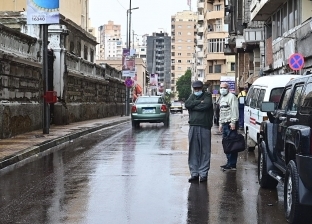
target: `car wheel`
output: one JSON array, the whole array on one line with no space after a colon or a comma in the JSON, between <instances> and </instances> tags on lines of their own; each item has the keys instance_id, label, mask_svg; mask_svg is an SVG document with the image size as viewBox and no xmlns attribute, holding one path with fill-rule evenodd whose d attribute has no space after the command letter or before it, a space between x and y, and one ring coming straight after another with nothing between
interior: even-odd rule
<instances>
[{"instance_id":1,"label":"car wheel","mask_svg":"<svg viewBox=\"0 0 312 224\"><path fill-rule=\"evenodd\" d=\"M291 160L288 165L287 168L284 183L284 206L285 216L288 222L291 223L303 223L306 218L310 217L311 206L307 206L299 204L299 176L295 162Z\"/></svg>"},{"instance_id":2,"label":"car wheel","mask_svg":"<svg viewBox=\"0 0 312 224\"><path fill-rule=\"evenodd\" d=\"M132 123L132 127L135 128L139 128L140 124L138 121L134 121L133 119Z\"/></svg>"},{"instance_id":3,"label":"car wheel","mask_svg":"<svg viewBox=\"0 0 312 224\"><path fill-rule=\"evenodd\" d=\"M169 116L164 122L164 126L167 127L169 127L169 122L170 124Z\"/></svg>"},{"instance_id":4,"label":"car wheel","mask_svg":"<svg viewBox=\"0 0 312 224\"><path fill-rule=\"evenodd\" d=\"M250 152L254 151L255 150L255 146L249 146L248 143L248 132L246 129L245 136L245 143L246 149Z\"/></svg>"},{"instance_id":5,"label":"car wheel","mask_svg":"<svg viewBox=\"0 0 312 224\"><path fill-rule=\"evenodd\" d=\"M268 174L267 169L267 154L265 150L260 147L259 146L258 154L259 152L258 161L258 179L259 183L262 188L276 188L278 181L276 180Z\"/></svg>"}]
</instances>

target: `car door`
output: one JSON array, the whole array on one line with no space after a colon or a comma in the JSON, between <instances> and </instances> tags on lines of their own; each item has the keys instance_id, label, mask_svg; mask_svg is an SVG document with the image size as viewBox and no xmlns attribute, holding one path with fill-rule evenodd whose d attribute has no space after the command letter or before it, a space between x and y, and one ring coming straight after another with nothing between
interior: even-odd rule
<instances>
[{"instance_id":1,"label":"car door","mask_svg":"<svg viewBox=\"0 0 312 224\"><path fill-rule=\"evenodd\" d=\"M248 132L250 138L253 139L254 142L257 142L257 137L259 123L258 125L257 122L259 119L259 115L258 100L260 95L261 89L262 88L255 88L255 89L250 101L249 122L250 124Z\"/></svg>"},{"instance_id":2,"label":"car door","mask_svg":"<svg viewBox=\"0 0 312 224\"><path fill-rule=\"evenodd\" d=\"M252 86L249 90L246 97L244 109L244 130L248 129L248 131L251 124L250 123L250 110L251 110L250 106L250 102L255 90L256 89Z\"/></svg>"},{"instance_id":3,"label":"car door","mask_svg":"<svg viewBox=\"0 0 312 224\"><path fill-rule=\"evenodd\" d=\"M276 112L276 117L274 125L278 127L275 129L277 132L276 137L274 134L274 152L276 153L277 159L281 164L285 158L285 150L284 146L285 138L285 133L287 126L287 114L289 110L290 100L290 99L292 95L292 85L285 87L284 91L279 104L278 109Z\"/></svg>"}]
</instances>

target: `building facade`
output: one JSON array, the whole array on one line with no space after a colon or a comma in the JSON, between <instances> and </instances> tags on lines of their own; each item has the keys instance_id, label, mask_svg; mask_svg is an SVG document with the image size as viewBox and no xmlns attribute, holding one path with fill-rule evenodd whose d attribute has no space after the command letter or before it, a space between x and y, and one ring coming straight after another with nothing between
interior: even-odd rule
<instances>
[{"instance_id":1,"label":"building facade","mask_svg":"<svg viewBox=\"0 0 312 224\"><path fill-rule=\"evenodd\" d=\"M97 37L98 44L97 49L97 54L96 56L97 60L104 60L109 58L113 59L116 58L120 59L122 56L122 49L123 47L121 35L121 25L115 24L114 25L114 21L108 21L108 23L103 25L98 28Z\"/></svg>"},{"instance_id":2,"label":"building facade","mask_svg":"<svg viewBox=\"0 0 312 224\"><path fill-rule=\"evenodd\" d=\"M230 55L228 56L224 54L224 49L225 41L229 34L228 26L225 22L224 8L225 4L225 0L198 0L197 5L198 12L197 27L197 37L196 52L194 56L194 65L193 80L200 80L204 82L214 94L213 97L217 97L220 85L220 81L223 76L233 76L235 73L236 62L235 61L235 57Z\"/></svg>"},{"instance_id":3,"label":"building facade","mask_svg":"<svg viewBox=\"0 0 312 224\"><path fill-rule=\"evenodd\" d=\"M149 74L158 74L158 83L164 85L165 89L170 89L171 87L171 80L170 76L171 70L171 37L165 32L161 32L159 33L155 33L154 32L152 36L147 36L146 56L147 68Z\"/></svg>"},{"instance_id":4,"label":"building facade","mask_svg":"<svg viewBox=\"0 0 312 224\"><path fill-rule=\"evenodd\" d=\"M312 2L308 0L282 0L272 1L260 0L246 1L229 0L228 5L225 9L229 22L230 28L232 31L228 40L226 48L226 52L235 55L241 66L245 60L244 75L238 70L236 74L241 86L246 82L252 83L258 77L271 74L280 74L293 73L300 74L312 68L312 59L311 61L312 49L311 45L312 37L311 33L312 27L311 10L312 6ZM289 64L289 59L294 53L298 53L302 55L304 59L304 64L299 71L294 71Z\"/></svg>"},{"instance_id":5,"label":"building facade","mask_svg":"<svg viewBox=\"0 0 312 224\"><path fill-rule=\"evenodd\" d=\"M172 43L171 50L171 91L176 93L176 83L179 78L184 75L187 70L191 70L193 56L195 52L196 36L196 30L197 14L198 13L186 10L185 11L177 13L171 17L171 45Z\"/></svg>"}]
</instances>

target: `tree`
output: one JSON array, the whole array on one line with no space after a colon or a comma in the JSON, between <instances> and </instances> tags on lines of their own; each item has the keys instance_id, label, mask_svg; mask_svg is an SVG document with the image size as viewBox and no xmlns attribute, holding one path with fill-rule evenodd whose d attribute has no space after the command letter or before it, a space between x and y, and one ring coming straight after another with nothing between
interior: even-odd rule
<instances>
[{"instance_id":1,"label":"tree","mask_svg":"<svg viewBox=\"0 0 312 224\"><path fill-rule=\"evenodd\" d=\"M184 75L179 78L176 84L177 92L178 92L178 96L179 100L184 100L188 99L188 98L192 92L191 85L191 71L189 70L187 70Z\"/></svg>"}]
</instances>

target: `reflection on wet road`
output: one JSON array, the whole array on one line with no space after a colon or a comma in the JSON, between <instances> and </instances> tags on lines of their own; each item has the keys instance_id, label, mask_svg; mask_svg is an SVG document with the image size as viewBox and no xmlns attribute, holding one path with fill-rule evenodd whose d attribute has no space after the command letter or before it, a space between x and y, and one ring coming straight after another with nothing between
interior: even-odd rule
<instances>
[{"instance_id":1,"label":"reflection on wet road","mask_svg":"<svg viewBox=\"0 0 312 224\"><path fill-rule=\"evenodd\" d=\"M241 224L248 223L286 223L283 212L282 190L263 190L258 187L256 172L257 152L244 152L240 153L237 171L222 172L219 167L226 160L221 147L221 136L216 134L217 128L212 129L212 160L207 184L191 184L187 182L189 175L187 160L188 143L187 138L188 129L187 122L187 114L172 114L170 128L166 128L161 124L142 124L140 129L133 130L130 124L116 126L109 129L104 129L75 141L52 154L45 156L14 171L0 175L0 223L88 223L92 224L159 223L179 224L184 223L237 223Z\"/></svg>"}]
</instances>

